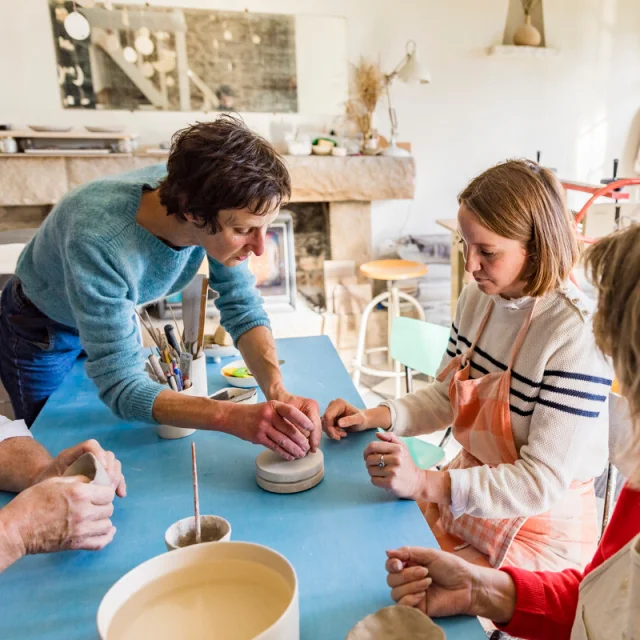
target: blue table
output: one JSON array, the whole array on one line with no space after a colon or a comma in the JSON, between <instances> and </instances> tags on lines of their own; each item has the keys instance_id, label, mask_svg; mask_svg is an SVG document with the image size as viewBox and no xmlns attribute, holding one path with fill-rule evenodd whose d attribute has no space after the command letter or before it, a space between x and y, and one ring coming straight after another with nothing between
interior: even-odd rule
<instances>
[{"instance_id":1,"label":"blue table","mask_svg":"<svg viewBox=\"0 0 640 640\"><path fill-rule=\"evenodd\" d=\"M372 433L353 435L338 444L323 437L322 447L325 455L325 480L315 488L305 493L281 496L262 491L256 484L254 460L261 449L223 433L196 432L193 437L172 441L160 440L153 427L119 421L98 399L96 389L84 372L83 361L79 361L33 425L33 433L53 454L92 436L121 459L128 484L128 498L117 501L113 521L118 530L112 544L99 553L69 552L23 558L0 576L0 639L30 639L83 640L96 637L95 617L101 598L116 580L140 563L165 551L163 536L169 524L192 513L190 442L197 441L201 512L222 515L232 523L232 539L266 544L284 554L296 568L300 585L301 635L302 639L341 640L359 619L391 603L384 570L385 550L408 544L430 546L437 544L414 502L396 500L371 485L362 460L363 447L374 437ZM285 361L282 370L289 391L317 399L323 410L331 399L340 396L357 405L363 405L331 342L325 337L278 340L278 354ZM462 617L440 621L449 640L485 638L477 619ZM225 386L218 366L208 362L209 392ZM7 503L12 496L0 493L0 507Z\"/></svg>"}]
</instances>

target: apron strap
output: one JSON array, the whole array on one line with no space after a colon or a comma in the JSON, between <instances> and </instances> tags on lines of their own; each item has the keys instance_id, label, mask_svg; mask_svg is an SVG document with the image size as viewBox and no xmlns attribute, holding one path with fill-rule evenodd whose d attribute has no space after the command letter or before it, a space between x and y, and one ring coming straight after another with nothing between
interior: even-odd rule
<instances>
[{"instance_id":1,"label":"apron strap","mask_svg":"<svg viewBox=\"0 0 640 640\"><path fill-rule=\"evenodd\" d=\"M518 333L513 347L511 353L508 365L508 371L511 371L522 343L529 329L536 306L538 302L538 298L535 298L530 310L525 321L521 327Z\"/></svg>"},{"instance_id":2,"label":"apron strap","mask_svg":"<svg viewBox=\"0 0 640 640\"><path fill-rule=\"evenodd\" d=\"M477 344L487 324L495 303L491 300L477 332L473 342L469 349L465 352L463 358L463 363L466 364L471 358L475 350Z\"/></svg>"}]
</instances>

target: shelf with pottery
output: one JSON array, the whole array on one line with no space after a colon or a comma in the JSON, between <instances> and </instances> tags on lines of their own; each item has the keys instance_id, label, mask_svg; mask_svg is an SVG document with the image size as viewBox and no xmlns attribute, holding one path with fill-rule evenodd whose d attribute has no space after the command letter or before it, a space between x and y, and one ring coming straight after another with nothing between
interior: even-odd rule
<instances>
[{"instance_id":1,"label":"shelf with pottery","mask_svg":"<svg viewBox=\"0 0 640 640\"><path fill-rule=\"evenodd\" d=\"M493 45L489 51L489 55L496 56L521 57L538 58L543 58L554 57L559 54L559 50L551 47L512 45Z\"/></svg>"},{"instance_id":2,"label":"shelf with pottery","mask_svg":"<svg viewBox=\"0 0 640 640\"><path fill-rule=\"evenodd\" d=\"M11 137L16 139L21 138L42 138L72 140L97 139L103 140L110 139L133 139L137 137L137 134L111 131L80 131L62 130L56 131L52 130L48 131L41 131L28 129L22 130L0 130L0 138L4 138Z\"/></svg>"}]
</instances>

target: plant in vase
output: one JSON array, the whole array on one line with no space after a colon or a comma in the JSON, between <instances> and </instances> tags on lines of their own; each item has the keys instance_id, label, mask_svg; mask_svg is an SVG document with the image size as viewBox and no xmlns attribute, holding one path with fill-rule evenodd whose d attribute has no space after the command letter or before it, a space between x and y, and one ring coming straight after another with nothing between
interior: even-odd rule
<instances>
[{"instance_id":1,"label":"plant in vase","mask_svg":"<svg viewBox=\"0 0 640 640\"><path fill-rule=\"evenodd\" d=\"M525 22L515 31L513 39L515 44L521 46L531 46L535 47L540 45L542 38L540 33L536 27L531 24L531 13L539 1L540 0L522 0L523 9L524 9Z\"/></svg>"},{"instance_id":2,"label":"plant in vase","mask_svg":"<svg viewBox=\"0 0 640 640\"><path fill-rule=\"evenodd\" d=\"M357 128L362 136L361 147L361 152L370 154L377 151L377 138L373 125L373 117L376 106L384 90L384 76L378 63L369 61L361 58L358 64L353 66L351 98L346 103L346 116Z\"/></svg>"}]
</instances>

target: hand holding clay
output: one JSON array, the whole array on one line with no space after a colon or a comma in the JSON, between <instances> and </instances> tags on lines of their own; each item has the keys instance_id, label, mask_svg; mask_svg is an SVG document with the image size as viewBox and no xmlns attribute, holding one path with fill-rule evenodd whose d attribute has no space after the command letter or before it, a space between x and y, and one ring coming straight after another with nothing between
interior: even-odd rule
<instances>
[{"instance_id":1,"label":"hand holding clay","mask_svg":"<svg viewBox=\"0 0 640 640\"><path fill-rule=\"evenodd\" d=\"M432 549L413 547L405 547L387 552L388 559L385 566L388 573L387 583L391 588L391 597L398 604L417 608L428 615L434 617L462 614L477 615L473 610L474 594L479 585L475 575L477 567L451 553Z\"/></svg>"},{"instance_id":2,"label":"hand holding clay","mask_svg":"<svg viewBox=\"0 0 640 640\"><path fill-rule=\"evenodd\" d=\"M319 445L322 433L322 424L320 416L318 403L314 400L299 396L295 396L285 391L282 393L271 397L272 400L277 400L293 407L302 412L312 423L313 429L309 435L310 451L315 453Z\"/></svg>"},{"instance_id":3,"label":"hand holding clay","mask_svg":"<svg viewBox=\"0 0 640 640\"><path fill-rule=\"evenodd\" d=\"M105 451L96 440L91 439L69 448L62 451L42 473L36 482L40 482L46 479L62 476L67 469L79 458L86 453L92 453L102 465L111 479L112 486L119 497L126 497L126 483L122 471L121 463L111 451Z\"/></svg>"},{"instance_id":4,"label":"hand holding clay","mask_svg":"<svg viewBox=\"0 0 640 640\"><path fill-rule=\"evenodd\" d=\"M373 485L386 490L399 498L418 499L426 481L425 473L416 466L406 444L401 441L394 433L376 433L378 440L372 442L365 448L363 456Z\"/></svg>"},{"instance_id":5,"label":"hand holding clay","mask_svg":"<svg viewBox=\"0 0 640 640\"><path fill-rule=\"evenodd\" d=\"M227 421L232 427L229 431L240 438L266 447L276 452L288 461L303 457L309 452L310 446L308 439L301 431L309 433L313 432L314 426L311 420L298 409L282 402L272 400L267 402L251 405L241 405L230 403Z\"/></svg>"},{"instance_id":6,"label":"hand holding clay","mask_svg":"<svg viewBox=\"0 0 640 640\"><path fill-rule=\"evenodd\" d=\"M342 399L336 399L331 402L324 413L322 420L324 430L331 439L338 441L347 436L349 432L357 432L380 427L385 429L390 427L390 413L388 407L378 407L368 410L360 410Z\"/></svg>"},{"instance_id":7,"label":"hand holding clay","mask_svg":"<svg viewBox=\"0 0 640 640\"><path fill-rule=\"evenodd\" d=\"M55 477L38 483L19 494L3 511L3 515L11 525L12 530L16 532L15 541L22 555L81 549L92 550L100 550L112 541L116 529L112 525L110 518L113 512L114 488L89 484L88 479L81 476L61 478Z\"/></svg>"}]
</instances>

